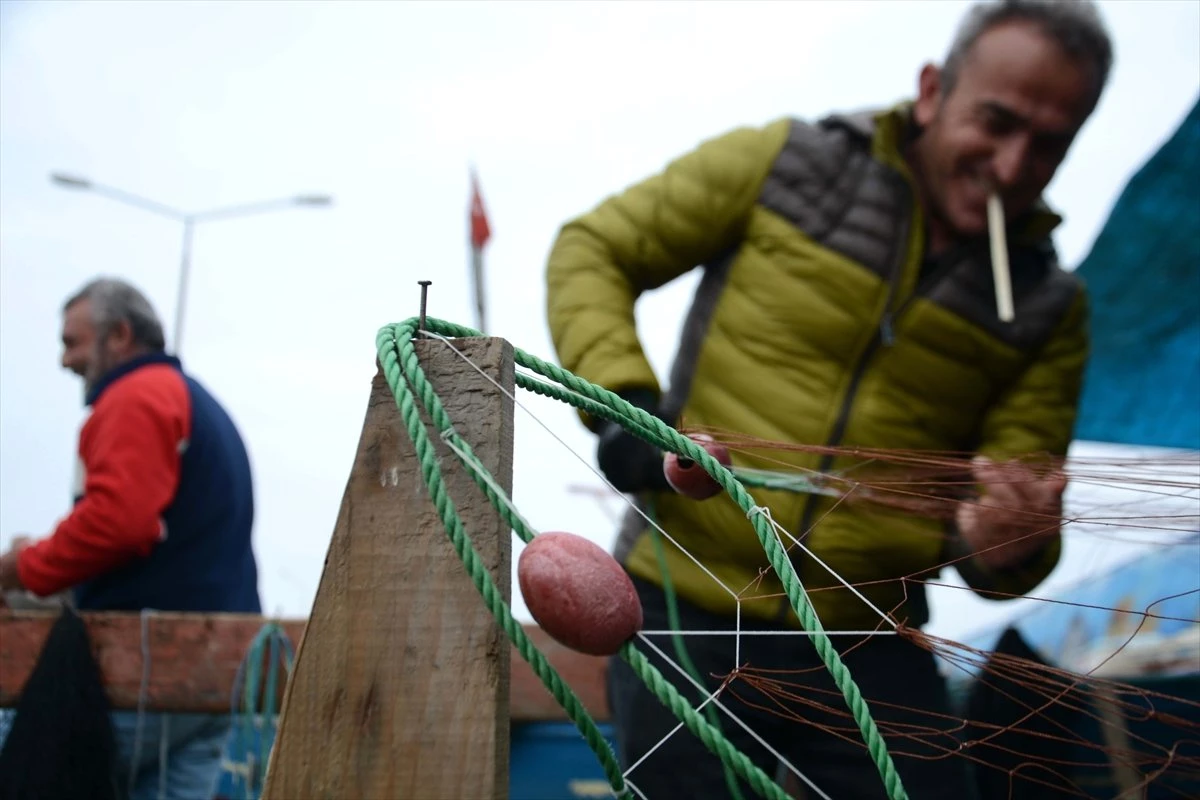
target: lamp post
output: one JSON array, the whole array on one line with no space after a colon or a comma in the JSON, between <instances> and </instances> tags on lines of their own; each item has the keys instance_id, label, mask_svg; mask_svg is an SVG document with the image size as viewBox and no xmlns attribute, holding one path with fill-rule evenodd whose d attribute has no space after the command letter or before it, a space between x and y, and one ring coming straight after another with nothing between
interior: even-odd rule
<instances>
[{"instance_id":1,"label":"lamp post","mask_svg":"<svg viewBox=\"0 0 1200 800\"><path fill-rule=\"evenodd\" d=\"M183 227L182 248L173 345L174 353L178 356L181 351L181 342L191 260L191 251L194 226L200 222L231 218L301 206L324 207L332 204L332 197L325 195L299 195L235 206L225 207L198 212L184 212L149 199L80 177L58 173L51 173L51 180L60 187L77 190L86 190L182 223Z\"/></svg>"}]
</instances>

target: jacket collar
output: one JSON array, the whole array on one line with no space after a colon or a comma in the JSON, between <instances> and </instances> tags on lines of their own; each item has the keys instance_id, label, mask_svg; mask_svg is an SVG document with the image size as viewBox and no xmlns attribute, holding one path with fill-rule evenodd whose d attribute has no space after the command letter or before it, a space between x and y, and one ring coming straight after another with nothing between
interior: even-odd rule
<instances>
[{"instance_id":1,"label":"jacket collar","mask_svg":"<svg viewBox=\"0 0 1200 800\"><path fill-rule=\"evenodd\" d=\"M911 171L903 155L904 146L919 133L912 118L913 101L907 100L881 109L869 109L834 115L827 118L826 123L847 129L869 144L873 156L898 171L908 179L912 179ZM1013 237L1024 243L1032 243L1045 239L1063 222L1063 218L1039 198L1030 210L1011 224Z\"/></svg>"},{"instance_id":2,"label":"jacket collar","mask_svg":"<svg viewBox=\"0 0 1200 800\"><path fill-rule=\"evenodd\" d=\"M182 371L180 360L176 357L160 351L135 357L114 367L105 373L99 378L85 397L85 405L93 406L105 390L119 379L142 367L154 364L166 364Z\"/></svg>"}]
</instances>

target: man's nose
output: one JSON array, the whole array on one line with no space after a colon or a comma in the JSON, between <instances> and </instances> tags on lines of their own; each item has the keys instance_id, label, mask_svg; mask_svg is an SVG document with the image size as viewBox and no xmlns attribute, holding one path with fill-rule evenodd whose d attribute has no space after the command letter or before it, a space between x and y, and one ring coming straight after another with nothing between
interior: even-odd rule
<instances>
[{"instance_id":1,"label":"man's nose","mask_svg":"<svg viewBox=\"0 0 1200 800\"><path fill-rule=\"evenodd\" d=\"M997 187L1003 189L1010 189L1020 182L1028 168L1029 155L1030 149L1027 137L1021 136L1014 136L1007 139L997 147L992 160L992 178Z\"/></svg>"}]
</instances>

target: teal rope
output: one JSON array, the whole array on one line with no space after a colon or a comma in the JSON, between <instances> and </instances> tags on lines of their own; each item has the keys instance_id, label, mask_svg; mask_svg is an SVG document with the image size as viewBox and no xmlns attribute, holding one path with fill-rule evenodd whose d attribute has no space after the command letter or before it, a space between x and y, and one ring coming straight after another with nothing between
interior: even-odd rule
<instances>
[{"instance_id":1,"label":"teal rope","mask_svg":"<svg viewBox=\"0 0 1200 800\"><path fill-rule=\"evenodd\" d=\"M496 491L496 484L465 441L458 436L417 360L413 340L419 321L412 319L380 329L376 341L379 359L417 453L426 485L451 541L485 603L539 678L568 714L600 760L613 789L621 797L630 796L610 748L572 692L524 634L474 550L442 482L438 460L415 405L417 396L443 438L463 453L459 457L498 513L527 543L535 536L513 512L506 498ZM515 363L562 385L558 387L517 373L517 386L565 402L587 413L611 419L649 442L698 462L726 491L747 514L774 570L780 577L790 603L848 704L891 800L907 800L907 795L865 700L824 631L791 564L757 506L738 479L698 444L612 393L514 347ZM725 761L761 796L786 800L784 792L695 711L629 641L619 653L646 684L707 747ZM447 337L480 337L479 331L427 317L425 329Z\"/></svg>"},{"instance_id":2,"label":"teal rope","mask_svg":"<svg viewBox=\"0 0 1200 800\"><path fill-rule=\"evenodd\" d=\"M258 800L265 780L267 760L262 751L262 730L267 725L274 725L280 668L290 673L294 658L293 648L284 630L278 623L270 622L263 625L252 640L235 676L233 705L230 715L241 718L233 742L235 750L239 744L245 755L248 774L235 778L235 792L240 784L242 800ZM259 710L257 700L262 687L262 670L264 650L269 650L265 692L264 707ZM252 747L255 726L259 729L258 747ZM241 699L240 714L237 701L239 683L241 686Z\"/></svg>"}]
</instances>

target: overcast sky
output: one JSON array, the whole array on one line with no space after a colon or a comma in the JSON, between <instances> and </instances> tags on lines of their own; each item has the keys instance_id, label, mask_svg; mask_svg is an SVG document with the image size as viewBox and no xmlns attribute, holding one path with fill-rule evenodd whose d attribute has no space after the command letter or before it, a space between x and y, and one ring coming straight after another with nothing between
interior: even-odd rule
<instances>
[{"instance_id":1,"label":"overcast sky","mask_svg":"<svg viewBox=\"0 0 1200 800\"><path fill-rule=\"evenodd\" d=\"M59 368L60 303L79 285L100 272L124 276L144 288L172 329L182 226L87 192L70 192L49 183L51 170L72 173L191 212L303 193L329 193L335 205L203 224L196 231L183 363L225 403L246 435L258 483L257 545L266 610L302 617L310 606L363 419L378 327L418 312L418 279L431 279L430 314L472 326L466 239L469 162L477 165L494 235L485 257L492 333L553 361L543 310L543 262L559 224L702 141L735 126L891 103L911 95L921 63L942 57L965 2L553 3L23 2L0 4L0 548L18 533L45 534L68 508L76 435L83 416L79 381ZM1174 129L1200 90L1200 4L1194 0L1101 2L1115 39L1116 63L1111 86L1048 193L1067 219L1056 237L1062 256L1072 267L1084 257L1125 181ZM518 412L515 503L538 529L569 529L609 544L613 527L599 504L569 493L571 484L599 484L586 465ZM638 313L652 360L663 376L693 279L686 278L644 299ZM935 599L933 632L958 636L999 611L948 589ZM594 445L569 408L521 394L520 399L589 463ZM1117 556L1123 544L1077 535L1051 589Z\"/></svg>"}]
</instances>

